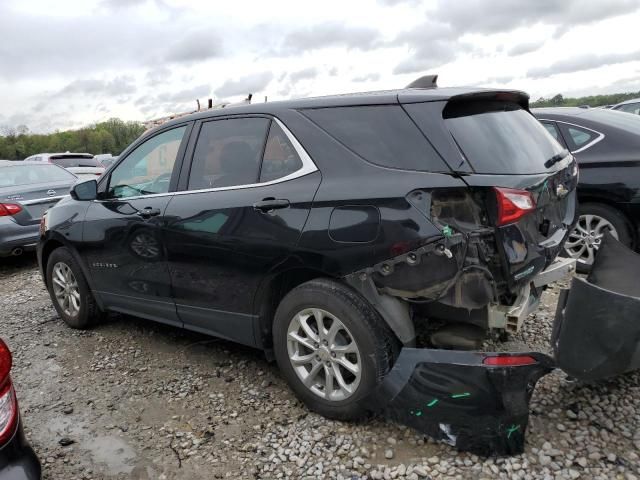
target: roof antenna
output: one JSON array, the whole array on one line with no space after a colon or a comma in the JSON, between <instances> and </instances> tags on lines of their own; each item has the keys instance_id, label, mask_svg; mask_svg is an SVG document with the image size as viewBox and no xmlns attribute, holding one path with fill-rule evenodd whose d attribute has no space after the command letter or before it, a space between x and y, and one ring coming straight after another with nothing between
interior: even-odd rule
<instances>
[{"instance_id":1,"label":"roof antenna","mask_svg":"<svg viewBox=\"0 0 640 480\"><path fill-rule=\"evenodd\" d=\"M437 83L438 75L436 74L434 75L426 75L419 78L415 80L404 88L437 88Z\"/></svg>"}]
</instances>

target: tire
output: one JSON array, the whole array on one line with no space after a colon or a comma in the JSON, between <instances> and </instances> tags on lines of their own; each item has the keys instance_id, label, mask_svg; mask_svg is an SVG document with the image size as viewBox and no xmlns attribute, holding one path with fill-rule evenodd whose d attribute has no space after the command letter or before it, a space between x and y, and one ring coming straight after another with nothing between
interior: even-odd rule
<instances>
[{"instance_id":1,"label":"tire","mask_svg":"<svg viewBox=\"0 0 640 480\"><path fill-rule=\"evenodd\" d=\"M96 323L102 318L103 314L98 307L86 281L84 274L69 250L63 246L52 252L47 262L46 275L48 290L55 309L64 322L70 327L76 329L86 329ZM77 295L72 295L76 300L72 305L67 303L68 307L65 307L65 302L56 295L57 289L61 288L60 283L54 281L54 274L58 280L62 280L57 272L62 272L67 284L76 285ZM63 274L68 271L71 275L67 276ZM77 309L74 308L77 301Z\"/></svg>"},{"instance_id":2,"label":"tire","mask_svg":"<svg viewBox=\"0 0 640 480\"><path fill-rule=\"evenodd\" d=\"M369 412L366 403L370 394L392 367L398 343L394 335L371 305L353 290L337 282L326 279L316 279L300 285L286 295L276 310L273 328L274 353L280 370L292 389L308 408L328 418L339 420L356 420L367 416ZM334 340L323 348L322 337L318 336L318 314L328 334L336 319L345 327L333 335ZM312 343L301 326L304 321L318 337L317 350L311 350L293 339L291 333L304 338L307 343ZM314 366L318 369L315 377L317 384L309 386L304 385L301 375L314 371ZM315 359L294 368L291 357L307 358L311 352ZM327 372L332 372L330 382L335 394L326 399ZM344 364L359 365L359 377L345 368ZM338 350L347 350L347 345L356 345L357 353L342 353ZM343 388L337 377L336 368L345 386L350 387L350 392ZM335 345L335 352L330 346Z\"/></svg>"},{"instance_id":3,"label":"tire","mask_svg":"<svg viewBox=\"0 0 640 480\"><path fill-rule=\"evenodd\" d=\"M593 260L593 256L599 247L601 237L605 230L610 230L613 236L626 246L631 247L633 243L633 238L629 224L625 216L617 209L601 203L586 203L580 205L578 224L565 243L564 256L572 256L577 259L577 271L581 273L589 273ZM583 246L585 251L579 257L577 254Z\"/></svg>"}]
</instances>

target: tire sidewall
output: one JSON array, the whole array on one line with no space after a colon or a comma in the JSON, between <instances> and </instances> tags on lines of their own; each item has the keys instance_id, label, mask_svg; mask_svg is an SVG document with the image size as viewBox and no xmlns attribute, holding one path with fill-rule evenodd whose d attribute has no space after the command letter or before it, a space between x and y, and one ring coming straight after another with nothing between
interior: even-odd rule
<instances>
[{"instance_id":1,"label":"tire sidewall","mask_svg":"<svg viewBox=\"0 0 640 480\"><path fill-rule=\"evenodd\" d=\"M618 235L618 240L626 246L632 247L633 239L630 226L624 215L616 209L607 205L599 203L585 203L579 206L579 216L588 215L595 215L603 218L613 225ZM591 265L587 265L577 261L576 268L579 273L589 273L591 269ZM569 256L568 252L563 248L563 256Z\"/></svg>"},{"instance_id":2,"label":"tire sidewall","mask_svg":"<svg viewBox=\"0 0 640 480\"><path fill-rule=\"evenodd\" d=\"M296 288L283 299L276 312L273 330L274 352L279 368L293 390L310 408L328 416L356 416L363 408L362 402L373 390L378 382L381 360L378 356L374 333L361 316L374 312L364 313L337 295L332 295L329 290L318 286L307 285L304 289ZM339 401L328 401L315 394L302 384L289 359L287 344L287 335L289 324L296 314L307 308L319 308L327 311L334 315L347 327L359 349L362 372L360 382L355 393L346 399Z\"/></svg>"},{"instance_id":3,"label":"tire sidewall","mask_svg":"<svg viewBox=\"0 0 640 480\"><path fill-rule=\"evenodd\" d=\"M53 251L48 260L46 271L47 286L53 305L61 319L70 327L80 329L88 327L90 323L90 315L88 302L91 294L83 274L80 268L70 252L67 248L62 247ZM53 288L52 272L55 265L60 262L65 263L71 270L78 284L80 296L80 309L77 315L73 316L67 315L62 309L55 295Z\"/></svg>"}]
</instances>

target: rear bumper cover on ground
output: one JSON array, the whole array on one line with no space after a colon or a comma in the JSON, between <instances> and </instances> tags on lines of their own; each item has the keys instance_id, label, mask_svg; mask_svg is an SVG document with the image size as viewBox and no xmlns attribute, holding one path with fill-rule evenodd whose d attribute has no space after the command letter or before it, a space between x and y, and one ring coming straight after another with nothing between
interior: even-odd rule
<instances>
[{"instance_id":1,"label":"rear bumper cover on ground","mask_svg":"<svg viewBox=\"0 0 640 480\"><path fill-rule=\"evenodd\" d=\"M555 368L560 368L579 381L591 381L612 377L640 367L640 285L637 281L637 273L640 269L640 257L610 237L603 242L588 281L575 277L570 290L564 290L559 300L552 336L553 358L539 352L517 353L496 353L407 348L402 350L394 366L371 397L371 408L382 415L463 450L483 455L509 455L522 453L529 414L529 402L537 381ZM488 366L486 359L495 356L518 357L527 356L534 360L529 364L514 366Z\"/></svg>"}]
</instances>

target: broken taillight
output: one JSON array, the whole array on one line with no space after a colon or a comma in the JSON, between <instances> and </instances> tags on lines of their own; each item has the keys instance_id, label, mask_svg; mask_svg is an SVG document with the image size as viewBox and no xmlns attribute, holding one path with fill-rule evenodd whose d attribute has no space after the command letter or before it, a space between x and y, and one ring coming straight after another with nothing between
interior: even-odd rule
<instances>
[{"instance_id":1,"label":"broken taillight","mask_svg":"<svg viewBox=\"0 0 640 480\"><path fill-rule=\"evenodd\" d=\"M514 355L500 355L498 356L491 356L483 358L483 364L489 366L505 367L510 366L522 366L529 365L537 363L533 357L526 355L520 355L522 356Z\"/></svg>"},{"instance_id":2,"label":"broken taillight","mask_svg":"<svg viewBox=\"0 0 640 480\"><path fill-rule=\"evenodd\" d=\"M535 202L531 193L525 190L521 190L498 187L494 187L497 203L497 225L500 226L515 222L528 213L535 210Z\"/></svg>"},{"instance_id":3,"label":"broken taillight","mask_svg":"<svg viewBox=\"0 0 640 480\"><path fill-rule=\"evenodd\" d=\"M12 216L22 211L22 209L20 205L11 203L0 203L0 217L5 216Z\"/></svg>"},{"instance_id":4,"label":"broken taillight","mask_svg":"<svg viewBox=\"0 0 640 480\"><path fill-rule=\"evenodd\" d=\"M17 402L10 376L10 372L12 364L12 356L7 346L1 338L0 341L0 446L3 446L7 441L11 439L15 431L18 421L18 413Z\"/></svg>"}]
</instances>

